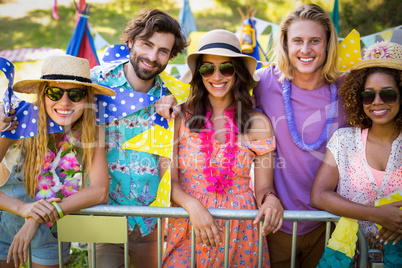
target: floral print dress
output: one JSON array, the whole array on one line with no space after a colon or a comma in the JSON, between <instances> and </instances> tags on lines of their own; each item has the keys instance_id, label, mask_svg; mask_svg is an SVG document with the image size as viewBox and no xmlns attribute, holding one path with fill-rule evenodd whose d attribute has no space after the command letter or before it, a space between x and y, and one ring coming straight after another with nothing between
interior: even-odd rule
<instances>
[{"instance_id":1,"label":"floral print dress","mask_svg":"<svg viewBox=\"0 0 402 268\"><path fill-rule=\"evenodd\" d=\"M204 178L203 172L204 166L204 153L200 152L201 141L197 133L191 132L183 122L180 128L178 151L179 163L179 180L185 191L199 200L206 208L239 209L258 209L250 184L250 171L252 163L256 155L262 155L275 150L275 137L264 140L245 142L238 142L239 149L237 153L237 164L233 167L236 175L232 177L233 185L229 189L225 189L226 195L208 192L206 188L209 184ZM252 224L253 220L230 220L229 257L229 267L257 267L258 261L258 248L259 244L258 235L258 226ZM190 267L191 259L191 227L189 219L179 218L171 218L168 225L167 246L163 261L163 267ZM205 248L200 244L196 243L195 254L196 267L224 267L224 245L213 248ZM223 150L227 145L215 140L213 145L214 149L211 156L211 162L222 169L223 157ZM264 238L263 252L263 267L269 267L269 258L267 245ZM225 240L225 220L215 220L222 229L222 239Z\"/></svg>"}]
</instances>

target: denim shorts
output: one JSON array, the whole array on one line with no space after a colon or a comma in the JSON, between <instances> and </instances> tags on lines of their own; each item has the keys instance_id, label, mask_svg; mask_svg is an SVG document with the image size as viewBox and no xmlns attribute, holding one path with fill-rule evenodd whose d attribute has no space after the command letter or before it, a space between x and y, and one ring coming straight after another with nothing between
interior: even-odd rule
<instances>
[{"instance_id":1,"label":"denim shorts","mask_svg":"<svg viewBox=\"0 0 402 268\"><path fill-rule=\"evenodd\" d=\"M51 232L49 227L45 224L41 224L36 234L31 243L32 262L41 265L57 265L59 262L58 244L57 233L57 227ZM8 250L12 242L15 235L20 229L24 223L25 219L15 214L7 212L0 211L0 260L6 260L7 258ZM71 243L64 242L62 243L63 251L63 261L67 261L70 257L70 247Z\"/></svg>"}]
</instances>

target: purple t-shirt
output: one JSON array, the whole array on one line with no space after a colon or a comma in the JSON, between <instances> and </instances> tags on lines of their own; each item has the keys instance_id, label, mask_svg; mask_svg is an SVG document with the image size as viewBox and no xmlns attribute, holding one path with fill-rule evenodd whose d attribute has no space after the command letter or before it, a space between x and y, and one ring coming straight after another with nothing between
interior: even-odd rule
<instances>
[{"instance_id":1,"label":"purple t-shirt","mask_svg":"<svg viewBox=\"0 0 402 268\"><path fill-rule=\"evenodd\" d=\"M285 113L284 102L282 95L283 88L282 83L278 82L279 75L275 74L278 70L277 66L271 65L269 67L259 69L257 73L261 79L257 86L254 88L254 92L257 108L269 117L274 127L277 144L277 149L275 155L275 160L274 179L275 189L280 199L285 210L315 210L310 205L310 194L315 175L323 159L326 149L326 142L317 151L304 151L297 146L293 141L291 137ZM291 83L291 103L293 108L297 131L304 142L308 144L314 143L320 137L326 121L331 99L329 85L326 84L314 90L304 90ZM337 101L338 108L328 136L327 142L335 130L346 125L340 100ZM321 222L298 222L298 235L303 235L313 230L321 224ZM291 221L285 221L281 230L291 235L293 227Z\"/></svg>"}]
</instances>

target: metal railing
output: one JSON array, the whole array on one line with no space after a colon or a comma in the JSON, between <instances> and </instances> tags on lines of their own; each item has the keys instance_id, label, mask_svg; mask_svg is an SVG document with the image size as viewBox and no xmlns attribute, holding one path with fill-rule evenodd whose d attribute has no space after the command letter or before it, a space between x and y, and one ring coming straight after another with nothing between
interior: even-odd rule
<instances>
[{"instance_id":1,"label":"metal railing","mask_svg":"<svg viewBox=\"0 0 402 268\"><path fill-rule=\"evenodd\" d=\"M162 218L188 218L189 216L185 209L176 207L153 207L131 206L121 206L99 205L78 211L73 214L78 215L103 216L130 216L153 217L157 217L158 251L158 267L161 267L162 259ZM330 222L339 221L340 217L324 211L284 211L284 221L294 221L293 226L291 267L293 268L295 264L295 259L297 224L300 221L320 221L327 222L326 237L326 243L330 235ZM237 209L208 209L214 218L225 220L226 227L225 240L225 255L224 259L225 267L228 267L229 231L229 220L253 220L256 216L259 210ZM359 228L358 236L359 242L359 268L366 268L368 260L368 248L366 239L363 231ZM262 267L263 236L261 232L262 222L260 220L259 233L259 238L258 267ZM194 259L195 253L195 238L194 229L191 227L191 267L195 267Z\"/></svg>"}]
</instances>

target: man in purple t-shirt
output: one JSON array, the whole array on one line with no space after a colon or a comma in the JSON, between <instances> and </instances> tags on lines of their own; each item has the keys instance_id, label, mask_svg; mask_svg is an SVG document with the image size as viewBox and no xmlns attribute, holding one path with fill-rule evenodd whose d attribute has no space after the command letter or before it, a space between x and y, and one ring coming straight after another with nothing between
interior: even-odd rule
<instances>
[{"instance_id":1,"label":"man in purple t-shirt","mask_svg":"<svg viewBox=\"0 0 402 268\"><path fill-rule=\"evenodd\" d=\"M258 70L260 81L254 92L257 108L261 109L271 120L274 127L277 141L277 150L275 158L274 180L276 192L285 210L314 210L310 205L310 194L315 175L323 159L327 140L337 128L345 126L341 104L337 97L337 89L341 83L336 66L338 58L338 41L336 31L329 16L319 6L312 4L307 4L296 9L280 23L280 37L275 42L275 57L274 64ZM299 222L297 228L296 267L316 267L325 248L325 224L321 222ZM292 222L284 222L280 231L268 235L269 248L272 267L290 267L291 251Z\"/></svg>"}]
</instances>

